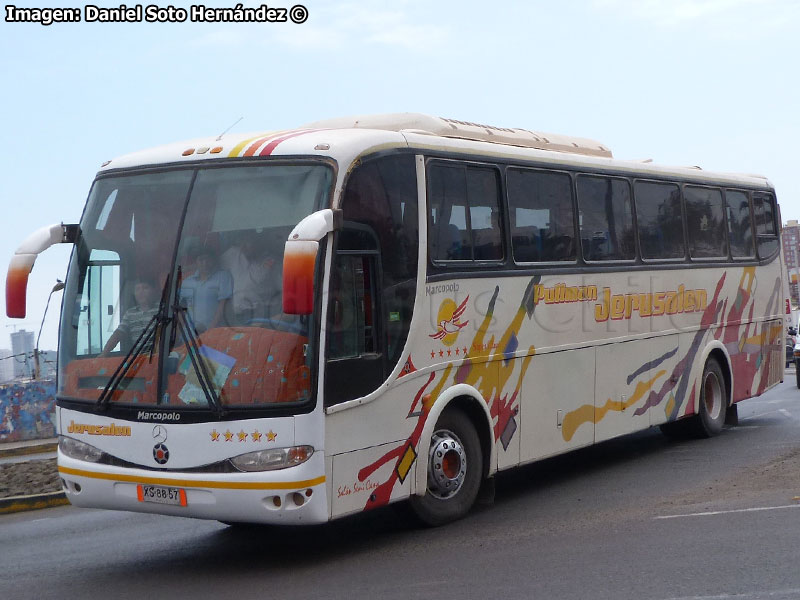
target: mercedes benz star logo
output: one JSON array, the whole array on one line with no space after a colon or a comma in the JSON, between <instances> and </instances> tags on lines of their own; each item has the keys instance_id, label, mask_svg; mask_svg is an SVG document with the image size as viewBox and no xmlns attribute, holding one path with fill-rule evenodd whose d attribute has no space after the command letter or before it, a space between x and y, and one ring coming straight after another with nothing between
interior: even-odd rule
<instances>
[{"instance_id":1,"label":"mercedes benz star logo","mask_svg":"<svg viewBox=\"0 0 800 600\"><path fill-rule=\"evenodd\" d=\"M158 443L163 443L167 438L167 433L166 428L161 425L156 425L153 429L153 439Z\"/></svg>"}]
</instances>

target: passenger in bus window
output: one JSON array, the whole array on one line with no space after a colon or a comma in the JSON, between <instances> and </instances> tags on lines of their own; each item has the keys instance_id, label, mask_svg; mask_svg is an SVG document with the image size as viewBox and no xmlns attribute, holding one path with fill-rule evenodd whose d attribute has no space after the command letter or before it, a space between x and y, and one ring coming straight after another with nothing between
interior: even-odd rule
<instances>
[{"instance_id":1,"label":"passenger in bus window","mask_svg":"<svg viewBox=\"0 0 800 600\"><path fill-rule=\"evenodd\" d=\"M216 260L214 249L207 245L199 246L194 252L196 272L182 281L180 295L181 302L188 310L196 330L201 332L223 325L226 306L233 293L233 287L231 275L228 271L217 269ZM191 248L188 254L193 254Z\"/></svg>"},{"instance_id":2,"label":"passenger in bus window","mask_svg":"<svg viewBox=\"0 0 800 600\"><path fill-rule=\"evenodd\" d=\"M277 279L277 270L274 257L265 252L255 231L243 232L238 241L222 254L221 261L222 267L230 273L233 285L232 306L235 325L251 324L261 318L268 318L279 315L273 315L272 307L280 304L280 286ZM277 294L277 303L274 301Z\"/></svg>"},{"instance_id":3,"label":"passenger in bus window","mask_svg":"<svg viewBox=\"0 0 800 600\"><path fill-rule=\"evenodd\" d=\"M134 297L136 304L125 311L119 325L110 337L104 346L100 356L106 356L121 342L126 342L129 347L136 342L144 329L158 310L158 295L154 282L149 279L143 278L135 281L134 292ZM145 353L150 352L153 344L152 338L143 349Z\"/></svg>"}]
</instances>

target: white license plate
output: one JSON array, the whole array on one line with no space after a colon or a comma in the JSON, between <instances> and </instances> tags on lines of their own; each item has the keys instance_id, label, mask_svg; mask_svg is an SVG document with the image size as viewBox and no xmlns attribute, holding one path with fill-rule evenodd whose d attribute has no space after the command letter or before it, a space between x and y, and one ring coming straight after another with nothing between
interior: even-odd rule
<instances>
[{"instance_id":1,"label":"white license plate","mask_svg":"<svg viewBox=\"0 0 800 600\"><path fill-rule=\"evenodd\" d=\"M171 487L148 485L137 485L137 494L139 502L148 502L183 506L187 506L186 493L184 489Z\"/></svg>"}]
</instances>

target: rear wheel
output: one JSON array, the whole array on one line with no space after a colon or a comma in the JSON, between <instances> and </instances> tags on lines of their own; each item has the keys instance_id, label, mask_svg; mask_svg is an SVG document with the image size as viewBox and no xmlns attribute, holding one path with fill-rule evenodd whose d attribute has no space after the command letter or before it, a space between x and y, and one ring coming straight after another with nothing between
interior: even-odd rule
<instances>
[{"instance_id":1,"label":"rear wheel","mask_svg":"<svg viewBox=\"0 0 800 600\"><path fill-rule=\"evenodd\" d=\"M699 405L697 414L692 417L664 424L660 426L663 433L671 437L696 437L705 438L715 436L721 432L725 421L728 408L728 398L724 375L720 366L716 359L710 358L705 365L701 381Z\"/></svg>"},{"instance_id":2,"label":"rear wheel","mask_svg":"<svg viewBox=\"0 0 800 600\"><path fill-rule=\"evenodd\" d=\"M800 388L800 364L798 364L798 361L795 361L796 379L797 387Z\"/></svg>"},{"instance_id":3,"label":"rear wheel","mask_svg":"<svg viewBox=\"0 0 800 600\"><path fill-rule=\"evenodd\" d=\"M446 410L439 418L430 442L427 457L428 476L425 496L413 496L410 500L410 507L418 519L428 526L438 526L461 518L467 514L477 498L484 470L484 463L478 436L474 426L464 413L454 410Z\"/></svg>"},{"instance_id":4,"label":"rear wheel","mask_svg":"<svg viewBox=\"0 0 800 600\"><path fill-rule=\"evenodd\" d=\"M703 372L698 419L698 432L701 437L711 437L721 432L724 424L727 407L727 396L724 377L718 362L714 359L709 359Z\"/></svg>"}]
</instances>

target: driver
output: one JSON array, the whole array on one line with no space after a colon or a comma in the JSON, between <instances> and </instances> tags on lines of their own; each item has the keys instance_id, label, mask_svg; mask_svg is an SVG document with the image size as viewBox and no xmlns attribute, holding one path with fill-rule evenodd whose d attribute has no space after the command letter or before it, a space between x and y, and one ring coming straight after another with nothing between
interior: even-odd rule
<instances>
[{"instance_id":1,"label":"driver","mask_svg":"<svg viewBox=\"0 0 800 600\"><path fill-rule=\"evenodd\" d=\"M134 297L136 305L126 310L118 326L104 346L100 356L106 357L121 341L127 340L129 344L134 344L158 310L157 291L154 282L150 279L142 278L135 281L134 292ZM145 346L142 351L146 353L151 351L154 342L152 337Z\"/></svg>"}]
</instances>

